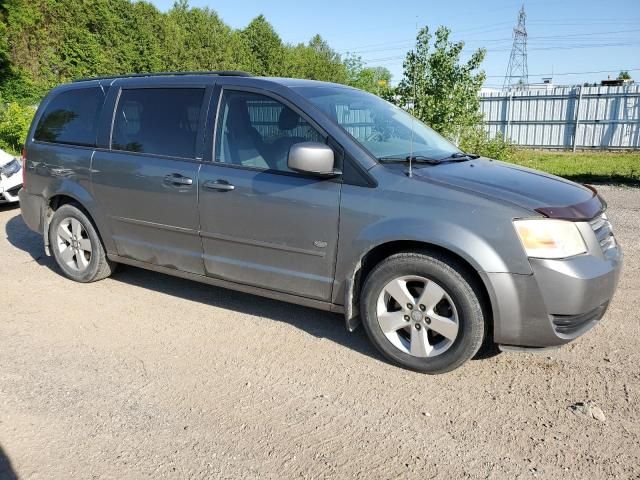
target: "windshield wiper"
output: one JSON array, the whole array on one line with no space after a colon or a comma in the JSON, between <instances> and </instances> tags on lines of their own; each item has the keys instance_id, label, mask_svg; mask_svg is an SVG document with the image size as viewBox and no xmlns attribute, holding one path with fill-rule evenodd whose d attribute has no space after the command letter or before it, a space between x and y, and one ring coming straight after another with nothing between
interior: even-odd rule
<instances>
[{"instance_id":1,"label":"windshield wiper","mask_svg":"<svg viewBox=\"0 0 640 480\"><path fill-rule=\"evenodd\" d=\"M440 160L440 163L453 162L458 162L478 159L481 156L474 154L470 154L462 152L457 152Z\"/></svg>"},{"instance_id":2,"label":"windshield wiper","mask_svg":"<svg viewBox=\"0 0 640 480\"><path fill-rule=\"evenodd\" d=\"M378 158L378 161L382 163L409 163L409 161L416 163L425 164L430 164L434 165L442 162L436 159L420 155L413 155L415 156L395 157L384 157Z\"/></svg>"},{"instance_id":3,"label":"windshield wiper","mask_svg":"<svg viewBox=\"0 0 640 480\"><path fill-rule=\"evenodd\" d=\"M409 163L410 160L412 163L436 165L443 163L460 162L477 159L480 155L457 152L448 157L437 159L421 155L389 157L382 157L377 160L383 163Z\"/></svg>"}]
</instances>

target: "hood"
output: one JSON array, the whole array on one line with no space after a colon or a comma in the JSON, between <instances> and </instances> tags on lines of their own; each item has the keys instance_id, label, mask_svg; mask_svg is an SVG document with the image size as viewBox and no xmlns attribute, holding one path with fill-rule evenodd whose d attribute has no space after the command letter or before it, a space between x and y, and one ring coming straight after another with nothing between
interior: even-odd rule
<instances>
[{"instance_id":1,"label":"hood","mask_svg":"<svg viewBox=\"0 0 640 480\"><path fill-rule=\"evenodd\" d=\"M0 167L1 167L7 164L12 161L15 157L12 155L0 149Z\"/></svg>"},{"instance_id":2,"label":"hood","mask_svg":"<svg viewBox=\"0 0 640 480\"><path fill-rule=\"evenodd\" d=\"M0 150L0 179L4 180L5 179L12 177L20 172L22 165L18 159ZM16 178L20 178L19 174Z\"/></svg>"},{"instance_id":3,"label":"hood","mask_svg":"<svg viewBox=\"0 0 640 480\"><path fill-rule=\"evenodd\" d=\"M523 208L540 213L548 217L574 220L591 219L603 210L605 205L595 190L561 178L535 170L485 158L470 161L450 163L433 166L414 168L414 179L421 181L427 181L471 191L485 196L515 204Z\"/></svg>"}]
</instances>

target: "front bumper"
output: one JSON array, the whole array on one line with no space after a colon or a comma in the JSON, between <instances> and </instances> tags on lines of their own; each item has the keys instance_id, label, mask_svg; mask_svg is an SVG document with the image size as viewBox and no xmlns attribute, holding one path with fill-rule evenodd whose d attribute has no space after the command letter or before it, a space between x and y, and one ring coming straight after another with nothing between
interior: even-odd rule
<instances>
[{"instance_id":1,"label":"front bumper","mask_svg":"<svg viewBox=\"0 0 640 480\"><path fill-rule=\"evenodd\" d=\"M527 347L545 347L562 345L580 336L597 324L604 314L615 292L622 266L622 252L617 245L605 255L596 251L568 259L554 260L530 259L533 275L522 275L503 273L482 273L483 279L488 286L493 308L494 328L494 341L499 344Z\"/></svg>"},{"instance_id":2,"label":"front bumper","mask_svg":"<svg viewBox=\"0 0 640 480\"><path fill-rule=\"evenodd\" d=\"M23 184L12 181L11 182L12 178L7 179L2 175L0 173L0 204L14 203L19 201L18 193Z\"/></svg>"}]
</instances>

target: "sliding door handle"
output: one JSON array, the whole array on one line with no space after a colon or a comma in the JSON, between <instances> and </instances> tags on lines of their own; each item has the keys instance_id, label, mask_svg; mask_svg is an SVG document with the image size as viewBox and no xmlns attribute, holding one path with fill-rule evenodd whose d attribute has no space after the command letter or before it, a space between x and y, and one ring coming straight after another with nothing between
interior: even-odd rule
<instances>
[{"instance_id":1,"label":"sliding door handle","mask_svg":"<svg viewBox=\"0 0 640 480\"><path fill-rule=\"evenodd\" d=\"M193 184L192 178L187 177L180 174L174 173L175 174L166 175L164 178L164 183L173 185L188 186Z\"/></svg>"},{"instance_id":2,"label":"sliding door handle","mask_svg":"<svg viewBox=\"0 0 640 480\"><path fill-rule=\"evenodd\" d=\"M224 180L219 179L215 181L207 181L203 183L203 188L210 190L221 191L231 191L235 189L235 186L231 184Z\"/></svg>"}]
</instances>

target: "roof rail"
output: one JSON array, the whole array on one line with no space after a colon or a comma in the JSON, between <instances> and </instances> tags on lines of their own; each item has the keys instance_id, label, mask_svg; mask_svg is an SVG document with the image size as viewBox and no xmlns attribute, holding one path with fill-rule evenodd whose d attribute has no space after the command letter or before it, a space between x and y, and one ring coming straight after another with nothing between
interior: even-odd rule
<instances>
[{"instance_id":1,"label":"roof rail","mask_svg":"<svg viewBox=\"0 0 640 480\"><path fill-rule=\"evenodd\" d=\"M79 82L95 80L105 80L125 78L153 77L158 76L177 76L200 75L232 76L245 77L250 77L254 75L246 72L233 70L220 70L218 71L196 71L174 72L164 72L142 73L127 74L96 77L88 77L74 80L73 82Z\"/></svg>"}]
</instances>

